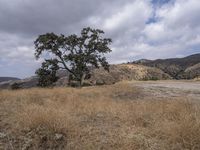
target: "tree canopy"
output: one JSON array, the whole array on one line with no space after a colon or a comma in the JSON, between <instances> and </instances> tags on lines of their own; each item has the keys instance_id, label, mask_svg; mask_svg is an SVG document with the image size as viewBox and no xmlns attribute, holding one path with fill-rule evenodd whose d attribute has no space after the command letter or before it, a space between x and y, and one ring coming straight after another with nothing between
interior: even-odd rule
<instances>
[{"instance_id":1,"label":"tree canopy","mask_svg":"<svg viewBox=\"0 0 200 150\"><path fill-rule=\"evenodd\" d=\"M47 52L51 57L46 58L46 62L42 66L43 70L36 71L36 74L40 75L40 76L45 74L45 72L51 74L56 72L48 71L46 70L53 70L64 69L68 71L70 75L74 80L79 81L79 84L81 87L85 78L89 73L91 68L99 68L101 65L105 70L109 71L109 65L104 54L112 52L109 46L112 41L110 38L103 38L104 31L97 29L93 29L89 27L82 29L80 36L74 34L72 35L66 36L62 34L61 35L57 35L53 33L47 33L39 36L34 43L35 45L35 56L37 59L40 58L43 53ZM54 68L50 67L47 66L54 66Z\"/></svg>"}]
</instances>

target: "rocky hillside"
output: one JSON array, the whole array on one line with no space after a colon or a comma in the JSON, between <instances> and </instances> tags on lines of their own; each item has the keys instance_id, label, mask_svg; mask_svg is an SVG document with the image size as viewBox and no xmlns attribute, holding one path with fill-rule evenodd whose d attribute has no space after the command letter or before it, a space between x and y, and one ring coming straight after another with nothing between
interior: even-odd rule
<instances>
[{"instance_id":1,"label":"rocky hillside","mask_svg":"<svg viewBox=\"0 0 200 150\"><path fill-rule=\"evenodd\" d=\"M196 64L192 66L185 69L184 72L180 73L178 77L180 78L189 79L199 78L200 76L200 63Z\"/></svg>"},{"instance_id":2,"label":"rocky hillside","mask_svg":"<svg viewBox=\"0 0 200 150\"><path fill-rule=\"evenodd\" d=\"M92 71L92 75L90 79L89 80L90 83L94 85L97 84L110 84L118 82L124 80L155 80L168 79L172 78L170 76L159 69L156 68L139 65L133 64L123 64L119 65L112 65L110 68L110 72L107 72L101 68L100 69L96 69Z\"/></svg>"},{"instance_id":3,"label":"rocky hillside","mask_svg":"<svg viewBox=\"0 0 200 150\"><path fill-rule=\"evenodd\" d=\"M133 62L133 64L141 64L146 66L155 67L160 69L171 76L175 79L192 79L197 77L200 76L200 70L199 72L200 66L199 68L200 60L200 54L195 54L190 56L182 58L161 59L153 60L148 60L144 59L137 61Z\"/></svg>"},{"instance_id":4,"label":"rocky hillside","mask_svg":"<svg viewBox=\"0 0 200 150\"><path fill-rule=\"evenodd\" d=\"M112 84L113 84L120 81L127 80L159 80L172 79L169 75L165 73L161 70L157 68L149 67L141 65L133 64L122 64L118 65L111 65L110 67L110 71L108 72L106 71L102 68L92 70L91 75L91 76L87 81L86 79L85 84L90 85L102 85L107 84L105 85ZM58 86L63 85L63 86L67 84L68 82L68 78L65 76L63 76L64 72L60 71L58 75L62 77L55 83Z\"/></svg>"},{"instance_id":5,"label":"rocky hillside","mask_svg":"<svg viewBox=\"0 0 200 150\"><path fill-rule=\"evenodd\" d=\"M125 80L155 80L168 79L172 79L169 75L165 73L161 70L156 68L144 66L143 65L131 64L123 64L119 65L111 65L110 68L110 72L105 71L103 68L96 69L92 70L90 78L85 81L85 84L90 85L96 85L113 84L120 81ZM17 81L12 81L4 82L0 83L0 88L11 88L13 84L17 83L17 85L21 88L25 88L36 87L38 82L38 78L36 77L32 77ZM53 85L57 86L66 86L68 83L68 73L64 71L60 71L59 70L58 75L60 79Z\"/></svg>"}]
</instances>

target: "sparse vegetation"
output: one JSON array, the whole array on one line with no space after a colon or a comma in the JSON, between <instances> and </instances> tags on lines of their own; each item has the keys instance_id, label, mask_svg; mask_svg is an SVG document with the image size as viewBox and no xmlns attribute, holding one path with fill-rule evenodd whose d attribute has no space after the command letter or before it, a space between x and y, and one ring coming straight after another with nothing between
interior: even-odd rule
<instances>
[{"instance_id":1,"label":"sparse vegetation","mask_svg":"<svg viewBox=\"0 0 200 150\"><path fill-rule=\"evenodd\" d=\"M4 149L23 149L21 148L33 149L119 149L159 150L162 149L168 150L175 149L200 149L200 103L194 100L189 100L184 97L171 97L163 99L154 97L145 96L144 92L141 88L135 87L131 84L127 83L120 83L112 86L88 87L80 89L68 88L40 89L28 89L13 91L6 90L0 91L0 113L1 119L0 124L1 130L0 147Z\"/></svg>"},{"instance_id":2,"label":"sparse vegetation","mask_svg":"<svg viewBox=\"0 0 200 150\"><path fill-rule=\"evenodd\" d=\"M200 54L195 54L183 58L179 58L163 59L151 60L143 59L136 61L135 61L132 63L139 64L147 66L154 67L158 68L166 73L175 79L193 79L199 76L200 74L199 67L200 69Z\"/></svg>"},{"instance_id":3,"label":"sparse vegetation","mask_svg":"<svg viewBox=\"0 0 200 150\"><path fill-rule=\"evenodd\" d=\"M15 83L11 84L11 89L13 90L17 90L21 88L19 83L13 82Z\"/></svg>"}]
</instances>

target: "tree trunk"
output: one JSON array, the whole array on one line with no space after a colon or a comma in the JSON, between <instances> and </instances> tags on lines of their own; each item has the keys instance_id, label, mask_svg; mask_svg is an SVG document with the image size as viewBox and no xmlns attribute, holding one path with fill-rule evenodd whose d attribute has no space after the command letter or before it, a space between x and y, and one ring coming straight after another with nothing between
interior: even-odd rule
<instances>
[{"instance_id":1,"label":"tree trunk","mask_svg":"<svg viewBox=\"0 0 200 150\"><path fill-rule=\"evenodd\" d=\"M71 82L72 78L71 72L68 77L68 85L71 86Z\"/></svg>"},{"instance_id":2,"label":"tree trunk","mask_svg":"<svg viewBox=\"0 0 200 150\"><path fill-rule=\"evenodd\" d=\"M81 88L83 85L86 74L83 74L80 79L79 82L79 87Z\"/></svg>"}]
</instances>

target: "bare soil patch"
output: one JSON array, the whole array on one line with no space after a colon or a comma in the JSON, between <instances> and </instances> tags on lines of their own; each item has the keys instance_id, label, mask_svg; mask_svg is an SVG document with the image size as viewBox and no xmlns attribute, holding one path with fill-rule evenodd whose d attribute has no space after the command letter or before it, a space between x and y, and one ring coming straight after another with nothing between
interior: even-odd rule
<instances>
[{"instance_id":1,"label":"bare soil patch","mask_svg":"<svg viewBox=\"0 0 200 150\"><path fill-rule=\"evenodd\" d=\"M146 95L147 96L151 95L153 97L167 98L174 97L184 97L190 99L196 99L200 100L200 82L198 81L191 81L183 80L179 81L171 80L166 80L164 81L149 81L141 82L143 81L138 82L136 81L132 82L133 86L137 86L143 89L143 90Z\"/></svg>"}]
</instances>

